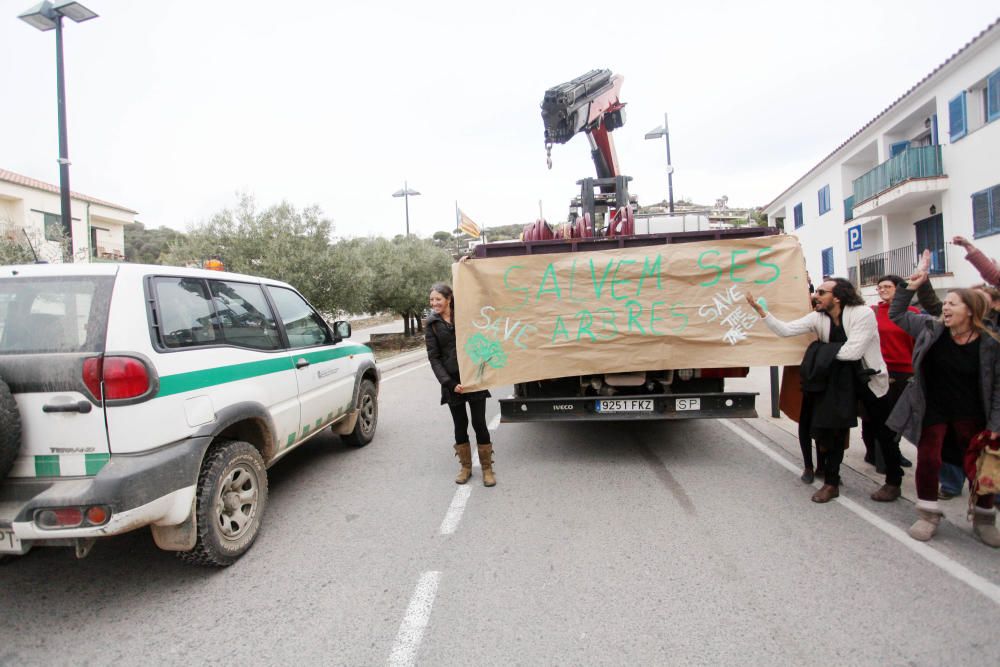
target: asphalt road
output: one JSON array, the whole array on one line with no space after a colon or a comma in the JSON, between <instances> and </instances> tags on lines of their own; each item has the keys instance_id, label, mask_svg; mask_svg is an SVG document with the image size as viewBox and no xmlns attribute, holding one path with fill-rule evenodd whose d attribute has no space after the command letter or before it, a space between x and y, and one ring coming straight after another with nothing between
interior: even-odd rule
<instances>
[{"instance_id":1,"label":"asphalt road","mask_svg":"<svg viewBox=\"0 0 1000 667\"><path fill-rule=\"evenodd\" d=\"M383 374L378 435L368 447L353 450L327 431L270 469L270 504L256 545L240 562L222 571L191 567L156 549L147 530L100 542L87 559L76 561L69 550L43 548L1 566L0 664L314 664L353 665L755 664L920 665L1000 663L1000 555L947 523L931 546L917 545L903 533L913 518L912 503L876 504L866 498L876 485L847 471L842 499L822 507L808 501L813 489L798 482L793 459L759 420L673 422L646 425L496 424L497 403L490 401L488 418L495 428L497 487L483 488L479 469L467 487L456 486L450 422L429 367L418 353Z\"/></svg>"}]
</instances>

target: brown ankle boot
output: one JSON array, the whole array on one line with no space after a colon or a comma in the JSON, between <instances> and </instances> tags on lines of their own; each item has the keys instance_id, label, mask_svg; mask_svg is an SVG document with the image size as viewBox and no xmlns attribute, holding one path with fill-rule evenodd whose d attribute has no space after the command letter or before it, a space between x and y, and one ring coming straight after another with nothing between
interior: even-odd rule
<instances>
[{"instance_id":1,"label":"brown ankle boot","mask_svg":"<svg viewBox=\"0 0 1000 667\"><path fill-rule=\"evenodd\" d=\"M824 484L819 490L814 493L811 499L813 502L820 503L826 503L839 496L839 486L828 484Z\"/></svg>"},{"instance_id":2,"label":"brown ankle boot","mask_svg":"<svg viewBox=\"0 0 1000 667\"><path fill-rule=\"evenodd\" d=\"M891 502L897 500L901 495L901 487L888 484L885 484L869 496L871 499L878 502Z\"/></svg>"},{"instance_id":3,"label":"brown ankle boot","mask_svg":"<svg viewBox=\"0 0 1000 667\"><path fill-rule=\"evenodd\" d=\"M465 484L470 479L472 463L471 454L471 447L470 443L462 443L454 445L456 455L460 461L461 469L455 479L456 484Z\"/></svg>"},{"instance_id":4,"label":"brown ankle boot","mask_svg":"<svg viewBox=\"0 0 1000 667\"><path fill-rule=\"evenodd\" d=\"M493 451L493 447L491 443L478 445L478 453L483 475L483 484L487 487L491 487L496 485L496 479L492 468L493 463L492 459Z\"/></svg>"}]
</instances>

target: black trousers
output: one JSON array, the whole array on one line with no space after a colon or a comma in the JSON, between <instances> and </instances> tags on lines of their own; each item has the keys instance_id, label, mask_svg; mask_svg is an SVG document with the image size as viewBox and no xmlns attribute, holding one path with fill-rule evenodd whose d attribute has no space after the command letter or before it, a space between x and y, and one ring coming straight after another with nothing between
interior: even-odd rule
<instances>
[{"instance_id":1,"label":"black trousers","mask_svg":"<svg viewBox=\"0 0 1000 667\"><path fill-rule=\"evenodd\" d=\"M880 398L875 396L866 385L858 389L858 396L864 407L866 418L862 423L862 437L865 437L866 425L869 435L874 435L875 444L881 454L885 467L885 484L900 487L903 477L903 470L901 466L901 455L898 435L886 426L885 422L906 386L905 376L901 379L893 375L894 382L890 383L888 393Z\"/></svg>"},{"instance_id":2,"label":"black trousers","mask_svg":"<svg viewBox=\"0 0 1000 667\"><path fill-rule=\"evenodd\" d=\"M806 392L802 392L802 399L798 429L798 437L804 465L805 468L813 468L813 459L812 454L813 442L811 422L812 420L812 409L813 394ZM825 460L823 452L817 449L817 458L815 470L825 470L824 466Z\"/></svg>"},{"instance_id":3,"label":"black trousers","mask_svg":"<svg viewBox=\"0 0 1000 667\"><path fill-rule=\"evenodd\" d=\"M839 486L841 482L839 471L844 455L844 449L849 433L849 429L831 429L824 428L814 430L818 455L822 462L821 468L824 472L824 483L830 485Z\"/></svg>"},{"instance_id":4,"label":"black trousers","mask_svg":"<svg viewBox=\"0 0 1000 667\"><path fill-rule=\"evenodd\" d=\"M486 403L486 398L473 399L449 406L454 425L455 444L469 443L468 431L469 421L469 414L471 414L472 425L476 435L477 444L490 444L491 440L485 417ZM468 415L465 409L468 404Z\"/></svg>"}]
</instances>

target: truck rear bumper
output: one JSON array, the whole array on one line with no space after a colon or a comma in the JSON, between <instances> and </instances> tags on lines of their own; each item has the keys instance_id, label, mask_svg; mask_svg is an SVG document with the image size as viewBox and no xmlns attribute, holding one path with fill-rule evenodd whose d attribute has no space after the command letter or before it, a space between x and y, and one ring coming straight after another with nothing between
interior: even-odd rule
<instances>
[{"instance_id":1,"label":"truck rear bumper","mask_svg":"<svg viewBox=\"0 0 1000 667\"><path fill-rule=\"evenodd\" d=\"M539 398L508 398L500 400L501 422L578 421L625 421L724 418L753 418L758 416L755 407L756 393L727 393L675 394L656 394L636 396ZM624 404L612 406L626 411L601 411L598 406L606 399Z\"/></svg>"}]
</instances>

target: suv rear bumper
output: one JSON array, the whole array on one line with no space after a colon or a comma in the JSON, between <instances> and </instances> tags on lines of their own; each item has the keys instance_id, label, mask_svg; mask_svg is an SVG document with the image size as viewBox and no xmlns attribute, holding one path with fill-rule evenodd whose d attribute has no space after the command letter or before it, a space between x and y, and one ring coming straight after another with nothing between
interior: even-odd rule
<instances>
[{"instance_id":1,"label":"suv rear bumper","mask_svg":"<svg viewBox=\"0 0 1000 667\"><path fill-rule=\"evenodd\" d=\"M140 455L112 455L108 462L95 477L24 479L8 478L0 483L0 525L12 528L15 535L22 543L22 552L47 542L106 536L124 533L150 524L173 525L183 522L190 514L202 458L211 438L199 437L181 441ZM35 511L46 508L87 507L94 505L110 506L111 518L100 526L48 529L39 527L34 521Z\"/></svg>"},{"instance_id":2,"label":"suv rear bumper","mask_svg":"<svg viewBox=\"0 0 1000 667\"><path fill-rule=\"evenodd\" d=\"M756 393L731 392L725 393L657 394L609 397L613 399L651 401L650 410L627 412L599 412L596 405L605 397L509 398L500 400L501 422L574 421L613 421L668 420L708 418L750 418L757 417L755 406Z\"/></svg>"}]
</instances>

